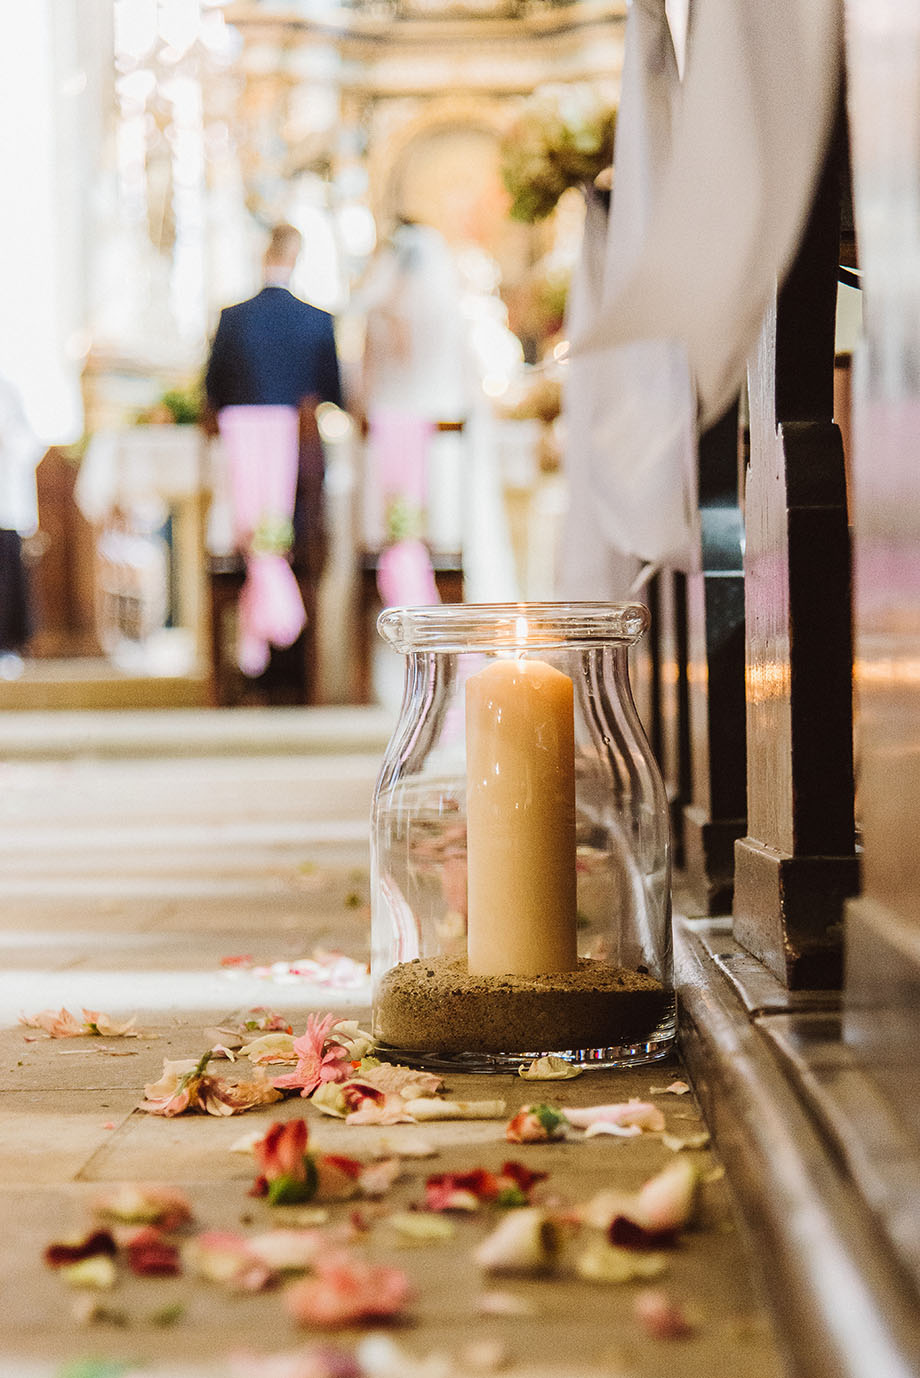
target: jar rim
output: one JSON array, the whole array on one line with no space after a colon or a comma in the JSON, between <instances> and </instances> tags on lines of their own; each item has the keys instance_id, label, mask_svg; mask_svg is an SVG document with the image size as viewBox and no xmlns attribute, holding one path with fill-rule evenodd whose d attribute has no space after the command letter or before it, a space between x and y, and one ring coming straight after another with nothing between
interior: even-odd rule
<instances>
[{"instance_id":1,"label":"jar rim","mask_svg":"<svg viewBox=\"0 0 920 1378\"><path fill-rule=\"evenodd\" d=\"M506 651L613 644L623 646L634 644L649 627L650 615L646 605L634 603L572 602L524 602L516 603L461 603L385 608L377 618L378 633L400 653L420 651L450 653L469 651Z\"/></svg>"}]
</instances>

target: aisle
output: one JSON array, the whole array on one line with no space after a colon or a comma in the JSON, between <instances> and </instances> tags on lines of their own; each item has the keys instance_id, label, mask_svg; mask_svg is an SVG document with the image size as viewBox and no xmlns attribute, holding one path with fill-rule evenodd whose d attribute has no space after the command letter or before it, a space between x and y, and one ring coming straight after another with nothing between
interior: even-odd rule
<instances>
[{"instance_id":1,"label":"aisle","mask_svg":"<svg viewBox=\"0 0 920 1378\"><path fill-rule=\"evenodd\" d=\"M0 766L0 889L2 904L0 1014L4 1074L0 1096L0 1375L64 1375L67 1362L94 1357L132 1361L131 1372L286 1378L372 1373L389 1378L457 1378L489 1371L560 1378L605 1375L777 1378L780 1368L756 1302L723 1180L708 1150L671 1151L657 1132L628 1139L570 1133L563 1143L509 1144L504 1137L506 1118L533 1101L564 1107L642 1098L661 1107L670 1133L685 1139L701 1129L691 1096L653 1094L680 1073L676 1064L542 1084L509 1077L448 1079L451 1098L506 1100L501 1119L424 1125L436 1157L403 1160L399 1178L380 1200L328 1205L321 1243L346 1238L349 1257L403 1269L413 1291L404 1316L367 1349L367 1326L327 1334L298 1325L286 1311L284 1287L249 1293L191 1276L133 1276L119 1263L115 1288L93 1292L71 1288L41 1261L47 1244L86 1232L93 1200L116 1182L158 1182L185 1191L195 1218L189 1235L214 1228L248 1235L318 1217L248 1195L256 1170L250 1155L231 1150L243 1135L304 1115L315 1150L368 1160L420 1132L412 1125L358 1127L324 1116L300 1097L225 1118L193 1113L166 1119L138 1111L144 1085L159 1077L165 1058L198 1058L216 1037L207 1031L259 1005L284 1014L300 1035L309 1010L364 1013L369 993L356 965L367 960L367 811L378 758L362 753L299 756L261 751L256 740L248 750L197 758L24 760ZM633 1191L648 1177L689 1156L701 1173L699 1209L653 1283L680 1304L693 1332L682 1338L652 1338L636 1316L636 1297L649 1282L589 1283L574 1274L585 1232L564 1221L602 1187ZM545 1278L490 1278L472 1262L473 1251L502 1215L494 1202L449 1216L419 1212L429 1174L500 1168L510 1158L548 1175L533 1194L563 1219L564 1246L555 1272ZM62 1007L136 1018L141 1037L50 1038L16 1023L18 1014ZM450 1236L407 1247L392 1220L396 1211L451 1222ZM312 1352L318 1344L339 1356L268 1369L251 1355ZM290 972L297 958L313 958L320 983ZM251 1076L249 1064L211 1064L221 1076ZM334 989L326 985L330 949L342 953ZM447 1357L421 1368L412 1361L435 1352ZM363 1342L360 1370L344 1362Z\"/></svg>"}]
</instances>

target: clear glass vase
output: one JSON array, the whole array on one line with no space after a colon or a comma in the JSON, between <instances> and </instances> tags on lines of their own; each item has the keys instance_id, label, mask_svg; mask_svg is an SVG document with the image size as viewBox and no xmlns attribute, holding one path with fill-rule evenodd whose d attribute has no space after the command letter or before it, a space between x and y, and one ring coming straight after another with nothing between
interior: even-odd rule
<instances>
[{"instance_id":1,"label":"clear glass vase","mask_svg":"<svg viewBox=\"0 0 920 1378\"><path fill-rule=\"evenodd\" d=\"M674 1045L676 1020L672 973L669 817L663 784L634 706L628 677L628 650L648 626L648 612L641 604L581 604L450 605L386 609L377 621L380 634L406 658L405 697L376 785L372 815L372 940L373 1026L382 1056L419 1066L485 1071L515 1070L523 1060L550 1053L602 1068L664 1058Z\"/></svg>"}]
</instances>

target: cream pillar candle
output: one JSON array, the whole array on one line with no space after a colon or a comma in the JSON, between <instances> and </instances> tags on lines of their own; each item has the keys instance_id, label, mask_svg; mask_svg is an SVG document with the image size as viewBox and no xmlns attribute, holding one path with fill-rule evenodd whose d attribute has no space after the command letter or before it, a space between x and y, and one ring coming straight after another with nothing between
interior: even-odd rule
<instances>
[{"instance_id":1,"label":"cream pillar candle","mask_svg":"<svg viewBox=\"0 0 920 1378\"><path fill-rule=\"evenodd\" d=\"M466 681L468 921L468 961L471 975L536 975L575 970L577 963L573 680L542 661L521 659L495 661Z\"/></svg>"}]
</instances>

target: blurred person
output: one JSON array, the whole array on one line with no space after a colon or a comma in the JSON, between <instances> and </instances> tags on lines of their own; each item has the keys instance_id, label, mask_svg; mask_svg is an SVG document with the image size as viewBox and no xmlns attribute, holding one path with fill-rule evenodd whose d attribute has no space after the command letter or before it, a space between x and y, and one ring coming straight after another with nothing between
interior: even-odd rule
<instances>
[{"instance_id":1,"label":"blurred person","mask_svg":"<svg viewBox=\"0 0 920 1378\"><path fill-rule=\"evenodd\" d=\"M366 549L377 550L403 535L425 536L433 548L459 553L462 542L462 445L457 434L437 434L438 423L463 423L470 408L472 363L469 354L459 278L449 245L437 229L402 216L372 262L355 300L366 321L360 388L363 428L368 438L363 493L363 536Z\"/></svg>"},{"instance_id":2,"label":"blurred person","mask_svg":"<svg viewBox=\"0 0 920 1378\"><path fill-rule=\"evenodd\" d=\"M18 391L10 381L0 376L0 679L14 679L22 670L22 651L31 634L32 624L28 576L23 557L23 539L35 534L38 528L36 469L46 449L28 424Z\"/></svg>"},{"instance_id":3,"label":"blurred person","mask_svg":"<svg viewBox=\"0 0 920 1378\"><path fill-rule=\"evenodd\" d=\"M266 671L273 648L297 648L307 617L311 615L312 591L324 561L322 500L323 456L314 413L319 402L343 403L332 316L292 295L290 281L302 247L301 233L288 223L274 226L264 260L264 285L258 295L222 310L205 372L206 411L204 425L209 434L221 434L229 471L236 543L246 561L247 578L240 596L239 666L254 678ZM296 679L299 674L293 663L285 667Z\"/></svg>"}]
</instances>

